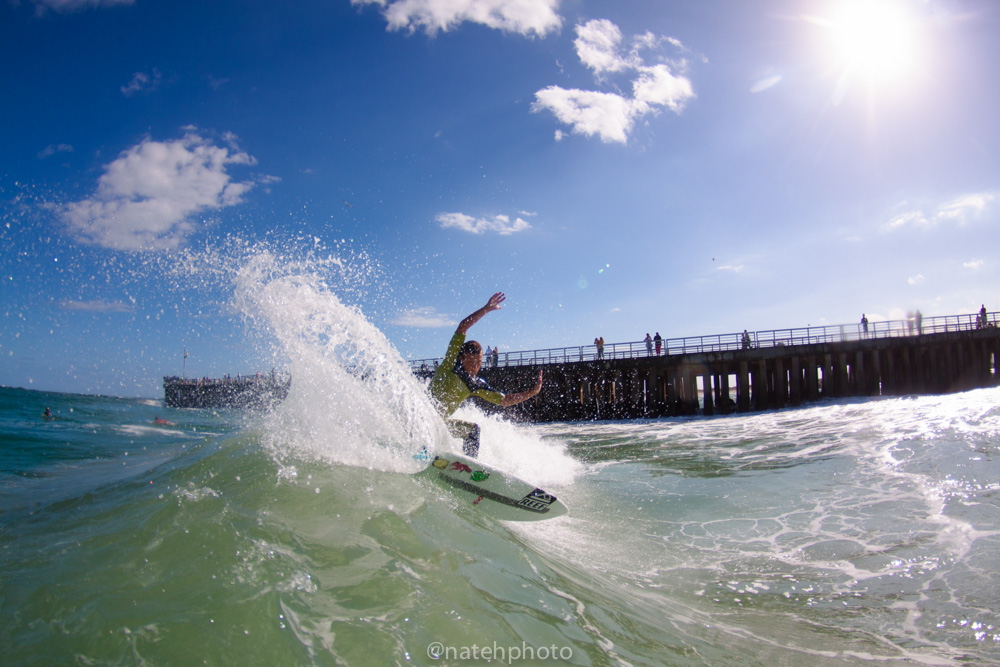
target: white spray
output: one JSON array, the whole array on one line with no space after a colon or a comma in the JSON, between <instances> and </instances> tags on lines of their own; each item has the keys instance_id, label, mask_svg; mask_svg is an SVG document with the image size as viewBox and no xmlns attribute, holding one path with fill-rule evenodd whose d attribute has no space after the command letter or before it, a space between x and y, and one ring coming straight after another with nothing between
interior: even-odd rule
<instances>
[{"instance_id":1,"label":"white spray","mask_svg":"<svg viewBox=\"0 0 1000 667\"><path fill-rule=\"evenodd\" d=\"M448 445L449 435L424 387L382 332L370 323L357 307L347 305L330 289L321 273L330 268L348 271L338 259L328 258L319 267L314 258L296 262L268 251L258 251L242 261L236 275L235 305L244 315L265 329L276 342L281 357L286 358L292 381L289 397L264 418L264 442L280 456L308 457L337 463L400 472L414 472L424 465L413 458L423 447L433 450Z\"/></svg>"}]
</instances>

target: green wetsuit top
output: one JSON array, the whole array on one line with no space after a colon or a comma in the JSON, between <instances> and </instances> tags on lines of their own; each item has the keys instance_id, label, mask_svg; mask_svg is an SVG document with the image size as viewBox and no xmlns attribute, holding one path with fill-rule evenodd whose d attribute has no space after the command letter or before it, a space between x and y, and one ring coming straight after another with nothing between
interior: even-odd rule
<instances>
[{"instance_id":1,"label":"green wetsuit top","mask_svg":"<svg viewBox=\"0 0 1000 667\"><path fill-rule=\"evenodd\" d=\"M429 386L432 397L438 401L440 413L446 418L455 412L463 401L471 396L475 396L495 404L500 404L504 398L504 393L495 390L484 380L477 376L470 376L458 360L460 349L465 341L465 334L456 333L451 340L443 360L432 379Z\"/></svg>"}]
</instances>

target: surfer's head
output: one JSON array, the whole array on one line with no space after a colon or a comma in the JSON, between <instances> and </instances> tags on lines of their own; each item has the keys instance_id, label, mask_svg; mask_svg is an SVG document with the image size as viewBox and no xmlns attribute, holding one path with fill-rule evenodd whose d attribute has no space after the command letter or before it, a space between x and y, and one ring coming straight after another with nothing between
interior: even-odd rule
<instances>
[{"instance_id":1,"label":"surfer's head","mask_svg":"<svg viewBox=\"0 0 1000 667\"><path fill-rule=\"evenodd\" d=\"M475 340L464 342L459 351L458 360L468 374L473 376L477 375L481 367L482 361L482 346Z\"/></svg>"}]
</instances>

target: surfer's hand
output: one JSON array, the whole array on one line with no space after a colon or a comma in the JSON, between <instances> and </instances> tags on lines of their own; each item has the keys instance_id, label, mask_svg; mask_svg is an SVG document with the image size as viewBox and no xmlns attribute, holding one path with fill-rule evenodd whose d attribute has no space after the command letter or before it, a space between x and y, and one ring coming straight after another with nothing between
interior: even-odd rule
<instances>
[{"instance_id":1,"label":"surfer's hand","mask_svg":"<svg viewBox=\"0 0 1000 667\"><path fill-rule=\"evenodd\" d=\"M501 305L506 298L504 292L496 292L489 300L487 304L468 316L459 323L456 333L464 334L487 313L501 308Z\"/></svg>"},{"instance_id":2,"label":"surfer's hand","mask_svg":"<svg viewBox=\"0 0 1000 667\"><path fill-rule=\"evenodd\" d=\"M502 407L508 407L530 399L537 395L541 391L543 378L542 371L539 371L538 381L534 388L517 393L505 394L500 404Z\"/></svg>"},{"instance_id":3,"label":"surfer's hand","mask_svg":"<svg viewBox=\"0 0 1000 667\"><path fill-rule=\"evenodd\" d=\"M502 303L506 300L506 295L502 292L497 292L491 297L485 307L486 311L491 311L498 310L502 308Z\"/></svg>"}]
</instances>

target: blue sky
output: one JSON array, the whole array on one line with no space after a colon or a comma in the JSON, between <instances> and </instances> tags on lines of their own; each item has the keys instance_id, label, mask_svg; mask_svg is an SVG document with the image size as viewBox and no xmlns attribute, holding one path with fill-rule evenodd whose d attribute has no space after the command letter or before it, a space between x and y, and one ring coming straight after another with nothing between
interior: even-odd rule
<instances>
[{"instance_id":1,"label":"blue sky","mask_svg":"<svg viewBox=\"0 0 1000 667\"><path fill-rule=\"evenodd\" d=\"M508 304L473 331L478 340L512 350L640 340L648 331L672 337L750 330L900 318L919 308L925 316L1000 310L997 276L1000 107L1000 6L992 0L727 0L623 2L580 0L337 0L198 2L179 0L10 0L0 5L0 230L3 321L0 325L0 384L50 390L157 396L161 375L179 373L185 348L189 375L247 372L265 364L220 285L176 268L208 247L267 241L274 247L319 247L366 268L362 287L344 292L408 359L441 355L456 321L501 289Z\"/></svg>"}]
</instances>

